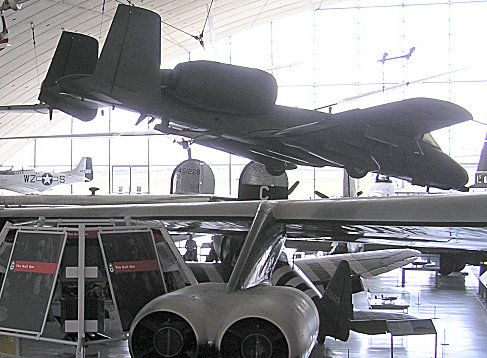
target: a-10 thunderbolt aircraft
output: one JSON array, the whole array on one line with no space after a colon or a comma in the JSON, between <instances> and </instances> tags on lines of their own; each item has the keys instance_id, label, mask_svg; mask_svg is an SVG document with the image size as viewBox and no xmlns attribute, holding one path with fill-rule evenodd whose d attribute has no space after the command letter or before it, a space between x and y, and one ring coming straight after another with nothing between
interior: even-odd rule
<instances>
[{"instance_id":1,"label":"a-10 thunderbolt aircraft","mask_svg":"<svg viewBox=\"0 0 487 358\"><path fill-rule=\"evenodd\" d=\"M99 108L108 107L125 109L141 113L137 124L146 118L163 120L153 127L163 133L189 137L195 143L245 157L265 165L268 172L276 176L299 165L318 167L329 166L345 168L351 177L360 178L371 172L401 178L418 185L449 189L466 190L467 171L441 150L429 132L472 119L468 111L454 103L428 98L414 98L363 109L357 109L334 114L276 104L278 87L275 78L262 70L210 61L192 61L178 64L174 69L161 69L161 18L156 12L132 6L119 5L100 55L97 40L91 36L70 32L63 32L39 95L40 104L32 105L31 110L51 113L56 109L85 121L94 119ZM0 111L27 111L28 106L0 106Z\"/></svg>"}]
</instances>

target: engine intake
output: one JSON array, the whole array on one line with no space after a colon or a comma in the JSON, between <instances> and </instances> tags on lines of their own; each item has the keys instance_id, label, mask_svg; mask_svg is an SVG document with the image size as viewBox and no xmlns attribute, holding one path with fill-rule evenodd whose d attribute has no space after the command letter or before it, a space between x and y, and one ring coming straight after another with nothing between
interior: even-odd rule
<instances>
[{"instance_id":1,"label":"engine intake","mask_svg":"<svg viewBox=\"0 0 487 358\"><path fill-rule=\"evenodd\" d=\"M257 318L246 318L235 323L224 333L220 348L221 353L223 357L233 357L250 358L254 357L269 358L287 357L289 354L288 344L281 330L272 323L263 319Z\"/></svg>"},{"instance_id":2,"label":"engine intake","mask_svg":"<svg viewBox=\"0 0 487 358\"><path fill-rule=\"evenodd\" d=\"M129 347L132 357L142 358L181 357L225 357L256 358L299 357L309 355L317 338L319 326L319 316L313 301L304 293L293 288L258 285L249 289L226 293L227 284L221 283L201 283L176 290L156 298L143 307L134 319L130 328Z\"/></svg>"},{"instance_id":3,"label":"engine intake","mask_svg":"<svg viewBox=\"0 0 487 358\"><path fill-rule=\"evenodd\" d=\"M189 323L180 316L174 313L157 311L149 314L141 319L133 330L131 340L131 353L134 358L139 357L149 357L156 358L160 357L167 358L192 358L197 356L197 343L195 334Z\"/></svg>"}]
</instances>

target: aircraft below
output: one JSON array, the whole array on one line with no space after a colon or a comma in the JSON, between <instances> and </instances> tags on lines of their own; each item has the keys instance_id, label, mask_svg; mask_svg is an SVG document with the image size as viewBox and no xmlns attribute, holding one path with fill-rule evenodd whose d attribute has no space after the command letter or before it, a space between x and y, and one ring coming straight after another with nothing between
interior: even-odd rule
<instances>
[{"instance_id":1,"label":"aircraft below","mask_svg":"<svg viewBox=\"0 0 487 358\"><path fill-rule=\"evenodd\" d=\"M80 161L76 168L70 171L55 173L57 172L50 172L40 171L36 169L18 170L0 170L0 189L5 189L24 194L37 194L49 190L58 185L65 184L72 184L80 182L88 182L93 179L92 158L88 157L83 157Z\"/></svg>"},{"instance_id":2,"label":"aircraft below","mask_svg":"<svg viewBox=\"0 0 487 358\"><path fill-rule=\"evenodd\" d=\"M368 195L370 197L380 197L391 196L396 195L396 187L397 185L390 177L377 175L375 179L374 183L370 189Z\"/></svg>"},{"instance_id":3,"label":"aircraft below","mask_svg":"<svg viewBox=\"0 0 487 358\"><path fill-rule=\"evenodd\" d=\"M439 273L443 275L448 275L454 272L459 272L463 270L467 264L477 265L481 262L487 261L487 254L484 250L466 249L461 246L454 250L450 245L445 246L440 242L437 247L431 247L431 245L423 245L419 242L414 241L409 242L404 238L400 240L396 237L391 237L388 247L408 247L417 248L426 254L438 254L440 258L439 263ZM372 186L368 194L369 197L403 196L412 195L439 195L428 192L406 192L397 190L397 184L391 178L383 176L377 175L375 182ZM469 187L478 190L484 190L487 186L487 142L484 142L481 152L475 176L475 183ZM370 240L367 248L384 249L384 245L377 245L377 240Z\"/></svg>"},{"instance_id":4,"label":"aircraft below","mask_svg":"<svg viewBox=\"0 0 487 358\"><path fill-rule=\"evenodd\" d=\"M484 189L484 191L487 187L487 135L483 145L480 156L479 161L475 175L475 184L470 187L472 188L477 189Z\"/></svg>"},{"instance_id":5,"label":"aircraft below","mask_svg":"<svg viewBox=\"0 0 487 358\"><path fill-rule=\"evenodd\" d=\"M487 250L487 224L484 218L487 203L484 195L468 194L429 196L308 200L210 202L50 207L6 208L0 211L0 218L9 222L14 230L24 221L46 223L49 219L59 223L88 222L94 218L99 227L100 220L134 222L150 219L151 225L162 225L167 232L199 232L238 235L244 237L238 256L230 255L228 259L233 268L227 283L219 282L196 283L161 295L149 302L137 313L130 326L129 348L133 357L143 357L148 352L165 352L168 347L161 338L173 333L185 338L175 347L180 351L196 352L207 347L233 356L230 352L237 347L244 349L246 338L258 336L264 349L268 341L274 342L273 337L279 337L278 348L286 350L281 356L308 356L315 343L328 335L342 339L347 339L349 328L367 332L367 325L354 326L338 325L322 326L323 317L337 310L326 303L333 300L339 311L338 320L351 316L352 304L337 305L336 291L349 302L352 289L346 282L352 278L347 272L354 263L339 264L334 276L338 275L336 288L330 288L333 278L323 291L322 298L313 300L308 292L287 287L269 285L276 271L282 269L277 265L287 238L307 240L318 237L357 241L367 238L369 234L388 233L375 239L386 243L392 237L436 245L440 242L446 245ZM318 280L310 279L312 286L318 287ZM14 237L4 234L3 240ZM164 246L164 239L159 239L159 244ZM306 265L299 266L304 272Z\"/></svg>"},{"instance_id":6,"label":"aircraft below","mask_svg":"<svg viewBox=\"0 0 487 358\"><path fill-rule=\"evenodd\" d=\"M410 247L420 249L423 254L437 254L440 258L438 263L439 267L438 272L443 275L448 275L454 272L459 272L463 270L467 264L476 265L487 260L487 253L482 250L465 249L461 247L453 249L449 246L445 247L440 243L436 248L429 245L422 245L418 242L407 242L407 240L399 240L396 238L391 238L387 247ZM399 196L414 195L439 195L427 192L411 192L397 191L397 184L391 178L378 175L368 194L369 197ZM475 174L475 184L469 187L478 190L485 189L487 168L487 143L484 142ZM375 245L369 243L367 247L373 249L382 249L387 246L381 245Z\"/></svg>"},{"instance_id":7,"label":"aircraft below","mask_svg":"<svg viewBox=\"0 0 487 358\"><path fill-rule=\"evenodd\" d=\"M358 327L358 332L368 334L387 333L385 320L414 319L412 316L371 314L365 311L352 311L351 307L352 294L360 292L364 290L361 278L370 278L406 265L415 261L420 252L416 250L407 249L375 250L374 251L321 256L289 260L286 254L281 254L271 276L271 285L293 287L308 295L313 300L320 315L320 336L323 341L327 335L344 341L348 339L349 329L354 330ZM210 282L227 282L233 268L231 264L239 253L242 243L224 243L225 240L238 240L238 237L222 236L222 242L217 243L219 236L214 240L216 256L220 262L186 262L199 283ZM346 271L341 272L340 266L343 261L347 262ZM325 296L326 290L334 294ZM328 299L331 297L339 297L339 300ZM353 322L358 319L362 323ZM339 284L332 282L338 280Z\"/></svg>"},{"instance_id":8,"label":"aircraft below","mask_svg":"<svg viewBox=\"0 0 487 358\"><path fill-rule=\"evenodd\" d=\"M427 98L414 98L364 109L359 109L333 114L312 110L276 105L278 85L272 75L262 70L209 61L193 61L178 64L174 69L161 69L161 19L157 13L133 6L119 5L100 55L96 38L77 33L63 32L46 77L41 86L38 105L33 105L32 111L38 112L43 108L49 110L51 116L54 108L84 121L95 119L99 108L108 107L125 109L141 113L137 124L146 118L163 120L153 128L164 133L191 138L192 142L247 158L264 165L271 175L281 175L285 170L294 169L299 165L317 167L331 166L345 168L350 176L361 179L370 171L403 179L417 185L447 189L466 190L468 175L464 168L442 151L429 133L473 118L464 108L449 102ZM0 111L26 111L27 106L1 106ZM121 42L131 46L120 46Z\"/></svg>"}]
</instances>

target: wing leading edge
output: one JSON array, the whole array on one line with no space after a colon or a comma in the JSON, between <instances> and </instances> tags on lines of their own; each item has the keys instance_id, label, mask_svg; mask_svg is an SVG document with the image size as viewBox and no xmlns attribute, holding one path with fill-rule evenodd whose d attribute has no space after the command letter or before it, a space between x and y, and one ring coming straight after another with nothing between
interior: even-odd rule
<instances>
[{"instance_id":1,"label":"wing leading edge","mask_svg":"<svg viewBox=\"0 0 487 358\"><path fill-rule=\"evenodd\" d=\"M274 202L270 210L275 225L285 225L285 232L288 237L321 237L351 241L359 241L375 235L377 240L384 240L394 238L404 240L406 232L408 242L415 242L434 247L440 242L449 242L452 248L472 250L487 250L487 221L485 217L487 210L487 201L484 194L458 194L403 197L363 198L349 198L326 200L291 200ZM204 232L232 231L245 232L249 230L261 201L248 201L246 202L212 202L112 205L91 205L80 207L40 208L11 208L0 210L0 217L20 220L40 217L67 218L112 218L157 219L163 221L170 230L190 230ZM378 227L384 232L379 236ZM404 228L415 228L408 231Z\"/></svg>"},{"instance_id":2,"label":"wing leading edge","mask_svg":"<svg viewBox=\"0 0 487 358\"><path fill-rule=\"evenodd\" d=\"M359 109L335 114L337 120L345 121L348 125L359 126L374 126L389 130L398 134L403 134L413 138L427 133L472 119L472 115L467 110L460 106L450 102L428 98L412 98L390 103L364 109Z\"/></svg>"}]
</instances>

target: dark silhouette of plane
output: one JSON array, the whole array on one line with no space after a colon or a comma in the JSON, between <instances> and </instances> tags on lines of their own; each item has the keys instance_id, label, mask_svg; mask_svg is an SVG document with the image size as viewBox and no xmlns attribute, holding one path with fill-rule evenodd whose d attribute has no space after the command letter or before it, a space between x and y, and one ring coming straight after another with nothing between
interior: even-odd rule
<instances>
[{"instance_id":1,"label":"dark silhouette of plane","mask_svg":"<svg viewBox=\"0 0 487 358\"><path fill-rule=\"evenodd\" d=\"M371 172L404 179L417 185L449 189L466 190L467 172L456 162L441 150L428 132L472 119L471 114L463 108L450 102L426 98L415 98L364 109L359 109L333 114L312 110L275 105L278 85L272 75L261 70L209 61L196 61L180 63L173 69L161 69L161 20L159 15L151 11L131 6L119 5L101 53L98 58L98 41L90 36L69 32L63 32L47 75L42 84L39 99L50 111L57 109L87 122L96 117L98 108L105 107L122 108L140 113L138 124L146 118L163 120L153 128L165 133L188 137L195 143L245 157L265 165L269 174L278 175L299 165L318 167L329 166L345 168L351 177L360 178ZM12 110L12 106L2 108Z\"/></svg>"}]
</instances>

